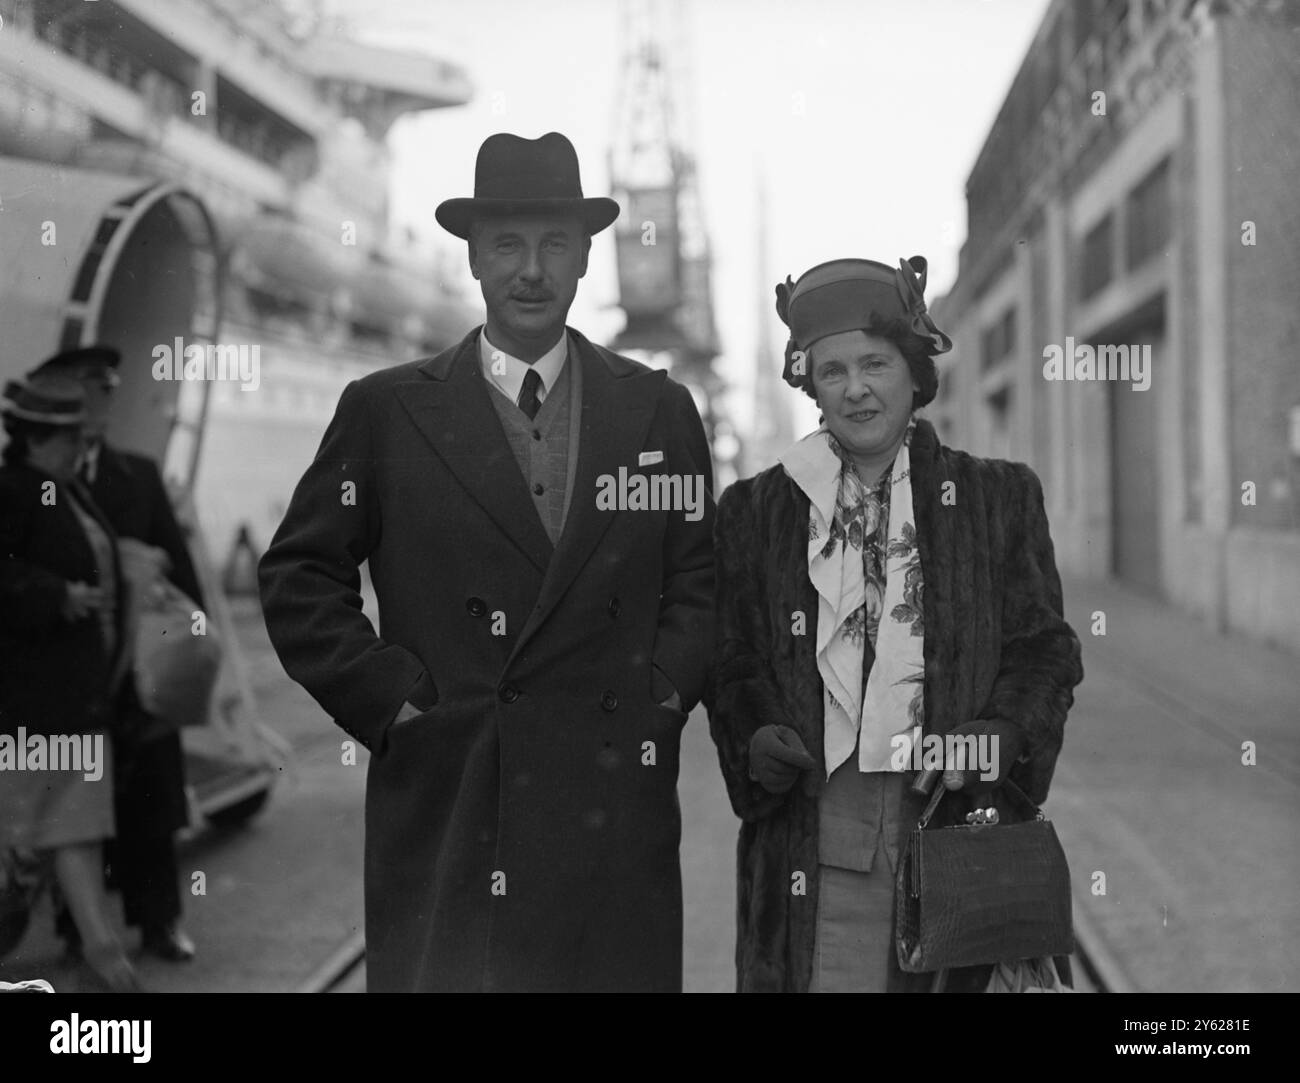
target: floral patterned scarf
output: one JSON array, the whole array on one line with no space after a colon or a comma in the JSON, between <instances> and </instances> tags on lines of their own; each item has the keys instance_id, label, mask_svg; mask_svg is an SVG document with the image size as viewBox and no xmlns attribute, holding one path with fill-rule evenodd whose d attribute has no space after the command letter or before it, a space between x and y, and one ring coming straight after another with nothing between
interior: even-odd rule
<instances>
[{"instance_id":1,"label":"floral patterned scarf","mask_svg":"<svg viewBox=\"0 0 1300 1083\"><path fill-rule=\"evenodd\" d=\"M870 490L852 467L852 461L824 425L780 457L785 471L810 499L808 571L819 598L817 621L817 665L824 684L825 752L827 777L851 756L856 744L860 771L899 771L911 762L912 746L923 720L923 581L915 530L910 479L910 446L916 419L912 419L890 473ZM861 688L865 637L869 637L876 655L865 689Z\"/></svg>"}]
</instances>

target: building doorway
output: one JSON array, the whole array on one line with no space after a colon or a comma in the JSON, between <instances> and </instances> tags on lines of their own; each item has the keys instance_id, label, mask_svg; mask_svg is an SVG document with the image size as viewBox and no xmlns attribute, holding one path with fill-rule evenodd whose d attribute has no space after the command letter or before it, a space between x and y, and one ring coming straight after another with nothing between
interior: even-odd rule
<instances>
[{"instance_id":1,"label":"building doorway","mask_svg":"<svg viewBox=\"0 0 1300 1083\"><path fill-rule=\"evenodd\" d=\"M1151 346L1151 385L1145 390L1135 390L1132 381L1111 381L1108 386L1111 444L1111 510L1112 574L1146 593L1163 596L1161 511L1162 497L1159 452L1159 401L1165 344L1163 325L1149 325L1103 341L1128 344L1130 349Z\"/></svg>"}]
</instances>

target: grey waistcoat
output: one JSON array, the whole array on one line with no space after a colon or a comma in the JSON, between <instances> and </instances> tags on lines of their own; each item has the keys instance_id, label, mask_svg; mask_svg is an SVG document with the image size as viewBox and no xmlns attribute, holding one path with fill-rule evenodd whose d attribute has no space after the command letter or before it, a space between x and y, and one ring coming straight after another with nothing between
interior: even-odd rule
<instances>
[{"instance_id":1,"label":"grey waistcoat","mask_svg":"<svg viewBox=\"0 0 1300 1083\"><path fill-rule=\"evenodd\" d=\"M489 380L490 399L500 419L512 451L533 499L534 505L553 546L558 543L568 511L577 459L577 443L581 410L581 376L579 363L571 344L568 357L554 386L549 390L533 421Z\"/></svg>"}]
</instances>

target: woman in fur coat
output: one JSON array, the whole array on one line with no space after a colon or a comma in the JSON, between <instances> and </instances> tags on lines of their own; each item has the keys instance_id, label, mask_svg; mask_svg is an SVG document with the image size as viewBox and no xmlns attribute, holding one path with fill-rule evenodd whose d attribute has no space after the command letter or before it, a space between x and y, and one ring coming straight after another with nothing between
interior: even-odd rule
<instances>
[{"instance_id":1,"label":"woman in fur coat","mask_svg":"<svg viewBox=\"0 0 1300 1083\"><path fill-rule=\"evenodd\" d=\"M935 826L961 821L976 808L996 807L1004 821L1025 817L1001 784L1010 777L1035 804L1045 800L1081 669L1079 641L1062 616L1061 591L1038 478L1023 464L981 459L940 445L932 426L914 415L938 390L933 355L952 347L923 305L926 261L916 256L896 268L860 258L831 261L777 287L778 311L790 329L784 378L817 401L824 423L783 455L779 464L726 490L717 507L718 639L709 703L710 725L733 808L742 821L738 851L738 987L740 991L900 991L930 989L932 976L902 973L893 943L894 877L907 836L927 800L911 787L928 746L946 734L977 738L978 763L947 762ZM952 971L947 989L981 989L990 967Z\"/></svg>"}]
</instances>

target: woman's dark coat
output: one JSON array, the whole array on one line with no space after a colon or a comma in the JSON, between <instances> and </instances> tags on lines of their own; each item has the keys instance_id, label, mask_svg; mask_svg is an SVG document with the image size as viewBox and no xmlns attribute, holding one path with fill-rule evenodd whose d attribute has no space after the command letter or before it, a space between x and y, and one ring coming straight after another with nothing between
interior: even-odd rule
<instances>
[{"instance_id":1,"label":"woman's dark coat","mask_svg":"<svg viewBox=\"0 0 1300 1083\"><path fill-rule=\"evenodd\" d=\"M753 478L734 483L719 500L715 533L718 582L718 643L709 698L710 722L731 802L742 823L738 851L738 987L740 991L806 991L811 980L817 899L819 796L824 786L823 688L816 661L817 597L807 575L809 501L779 464ZM1026 751L1010 775L1035 803L1046 799L1075 685L1082 679L1079 641L1062 617L1061 591L1038 478L1023 464L981 459L939 445L931 424L920 421L911 444L912 493L924 579L925 733L942 733L975 719L1006 719L1025 730ZM768 724L792 725L819 766L785 795L772 795L748 778L748 746L755 729ZM949 796L940 803L936 825L950 822L970 809L969 799ZM893 962L890 986L896 990L929 988L929 976L903 975ZM989 968L954 972L948 988L981 987ZM995 802L1006 818L1024 818L999 792ZM792 894L792 874L806 873L807 895ZM914 822L924 802L909 793L906 814ZM807 634L792 635L795 611L806 614Z\"/></svg>"},{"instance_id":2,"label":"woman's dark coat","mask_svg":"<svg viewBox=\"0 0 1300 1083\"><path fill-rule=\"evenodd\" d=\"M117 828L119 840L166 837L188 824L188 803L185 790L184 755L181 736L175 728L150 716L141 706L134 679L122 682L115 705L116 729L114 742ZM119 537L133 538L166 551L170 564L167 577L202 610L205 599L184 537L158 466L152 459L103 444L99 450L97 471L88 491Z\"/></svg>"},{"instance_id":3,"label":"woman's dark coat","mask_svg":"<svg viewBox=\"0 0 1300 1083\"><path fill-rule=\"evenodd\" d=\"M48 475L23 465L0 466L0 660L0 733L16 736L18 728L46 735L80 733L108 726L113 718L105 699L116 658L106 651L96 614L73 623L61 616L68 581L100 585L102 573L66 490L76 481L57 483ZM123 600L120 567L115 567L117 588L118 650L122 649ZM83 491L82 504L112 539L112 527Z\"/></svg>"}]
</instances>

